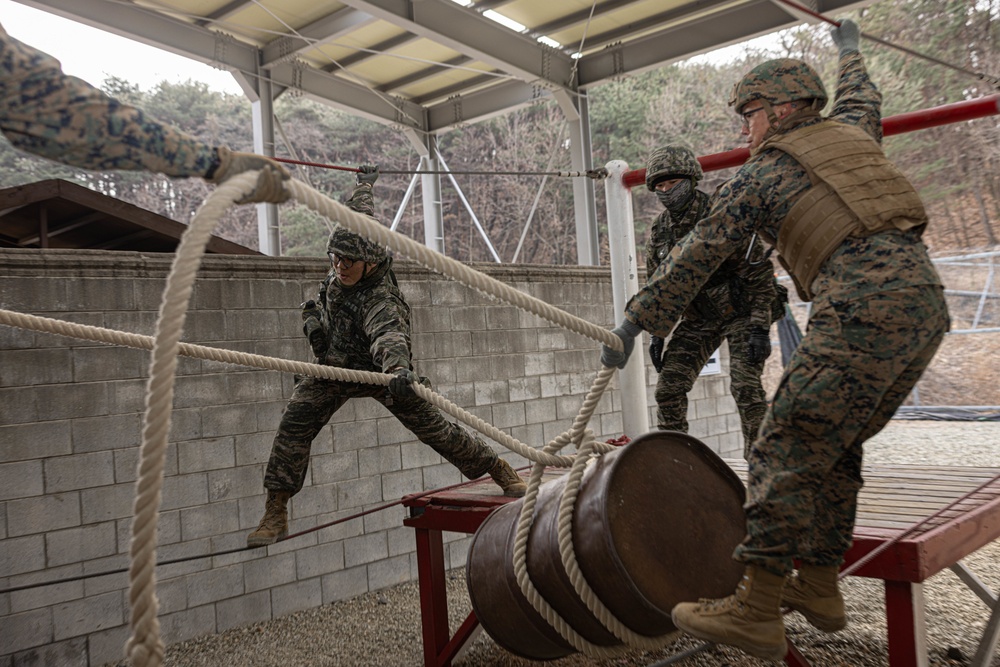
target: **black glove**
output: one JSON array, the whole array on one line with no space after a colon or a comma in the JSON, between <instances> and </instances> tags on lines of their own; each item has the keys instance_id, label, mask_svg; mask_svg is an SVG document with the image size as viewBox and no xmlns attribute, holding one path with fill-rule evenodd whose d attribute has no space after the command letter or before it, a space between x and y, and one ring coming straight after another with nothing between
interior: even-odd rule
<instances>
[{"instance_id":1,"label":"black glove","mask_svg":"<svg viewBox=\"0 0 1000 667\"><path fill-rule=\"evenodd\" d=\"M379 176L378 165L360 165L357 175L357 183L358 185L366 183L373 186Z\"/></svg>"},{"instance_id":2,"label":"black glove","mask_svg":"<svg viewBox=\"0 0 1000 667\"><path fill-rule=\"evenodd\" d=\"M316 357L323 357L326 352L327 344L326 335L323 329L321 318L322 314L315 301L309 300L301 304L301 314L303 322L303 332L307 337L314 353Z\"/></svg>"},{"instance_id":3,"label":"black glove","mask_svg":"<svg viewBox=\"0 0 1000 667\"><path fill-rule=\"evenodd\" d=\"M839 56L842 57L850 52L859 50L860 31L858 25L853 21L849 19L839 19L840 26L829 29L834 43L839 48Z\"/></svg>"},{"instance_id":4,"label":"black glove","mask_svg":"<svg viewBox=\"0 0 1000 667\"><path fill-rule=\"evenodd\" d=\"M601 362L604 367L616 367L620 369L624 368L635 344L635 337L642 332L642 327L625 318L620 326L610 331L622 340L624 350L621 352L617 351L605 345L602 346Z\"/></svg>"},{"instance_id":5,"label":"black glove","mask_svg":"<svg viewBox=\"0 0 1000 667\"><path fill-rule=\"evenodd\" d=\"M419 377L412 371L408 369L399 369L393 372L395 376L389 381L389 390L392 395L397 398L408 398L416 395L413 387L413 383L419 383Z\"/></svg>"},{"instance_id":6,"label":"black glove","mask_svg":"<svg viewBox=\"0 0 1000 667\"><path fill-rule=\"evenodd\" d=\"M763 363L771 354L772 348L768 330L761 326L756 325L751 328L748 338L748 362L755 364Z\"/></svg>"},{"instance_id":7,"label":"black glove","mask_svg":"<svg viewBox=\"0 0 1000 667\"><path fill-rule=\"evenodd\" d=\"M649 348L649 352L653 367L658 374L660 373L663 367L663 362L664 340L656 335L650 337Z\"/></svg>"}]
</instances>

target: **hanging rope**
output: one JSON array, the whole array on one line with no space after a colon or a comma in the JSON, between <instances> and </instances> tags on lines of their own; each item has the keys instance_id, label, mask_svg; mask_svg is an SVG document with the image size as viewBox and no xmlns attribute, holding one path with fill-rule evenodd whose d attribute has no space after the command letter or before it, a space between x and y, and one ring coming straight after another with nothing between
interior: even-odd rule
<instances>
[{"instance_id":1,"label":"hanging rope","mask_svg":"<svg viewBox=\"0 0 1000 667\"><path fill-rule=\"evenodd\" d=\"M891 42L862 31L859 35L866 39L911 55L987 82L996 88L1000 88L1000 78L981 72L972 71L940 59ZM806 7L792 0L775 0L799 11L836 27L840 27L840 23Z\"/></svg>"},{"instance_id":2,"label":"hanging rope","mask_svg":"<svg viewBox=\"0 0 1000 667\"><path fill-rule=\"evenodd\" d=\"M581 171L465 171L441 170L393 170L379 169L379 174L426 175L468 175L491 176L536 176L585 177L597 180L607 178L609 172L604 168L596 168L591 170ZM359 168L320 163L280 157L274 157L273 159L280 162L289 164L353 172L360 172Z\"/></svg>"}]
</instances>

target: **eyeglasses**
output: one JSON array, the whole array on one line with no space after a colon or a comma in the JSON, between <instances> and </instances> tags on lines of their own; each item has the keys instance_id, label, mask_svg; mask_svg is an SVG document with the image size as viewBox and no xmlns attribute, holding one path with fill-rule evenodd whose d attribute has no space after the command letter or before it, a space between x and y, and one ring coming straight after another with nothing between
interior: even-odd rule
<instances>
[{"instance_id":1,"label":"eyeglasses","mask_svg":"<svg viewBox=\"0 0 1000 667\"><path fill-rule=\"evenodd\" d=\"M754 114L764 109L764 107L763 106L752 109L739 113L743 120L744 125L748 126L751 118Z\"/></svg>"},{"instance_id":2,"label":"eyeglasses","mask_svg":"<svg viewBox=\"0 0 1000 667\"><path fill-rule=\"evenodd\" d=\"M328 253L332 266L336 266L339 264L345 269L351 269L357 260L339 256L333 253Z\"/></svg>"}]
</instances>

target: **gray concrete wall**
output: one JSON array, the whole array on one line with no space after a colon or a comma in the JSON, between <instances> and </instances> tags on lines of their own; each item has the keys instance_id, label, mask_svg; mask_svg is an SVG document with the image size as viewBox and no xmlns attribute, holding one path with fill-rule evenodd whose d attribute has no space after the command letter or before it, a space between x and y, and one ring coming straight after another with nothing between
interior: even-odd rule
<instances>
[{"instance_id":1,"label":"gray concrete wall","mask_svg":"<svg viewBox=\"0 0 1000 667\"><path fill-rule=\"evenodd\" d=\"M127 567L133 503L149 353L0 325L0 589L76 577L81 580L0 594L0 667L22 664L95 665L121 658L128 634L128 575L85 576ZM432 378L437 392L524 442L539 447L569 427L598 369L599 345L413 265L400 262L397 273L414 313L414 354L419 372ZM263 505L262 477L273 433L292 387L291 375L185 358L179 364L159 526L158 558L164 560L240 548L261 516ZM413 533L402 525L404 510L396 506L268 548L188 561L157 569L162 637L170 643L288 614L417 578ZM399 499L407 494L462 481L458 472L402 428L380 404L364 399L348 402L315 441L306 487L290 503L293 533ZM0 251L0 308L151 336L172 256L92 251ZM307 362L309 349L300 332L299 302L313 296L327 264L319 259L207 256L195 287L183 341ZM607 268L476 265L494 277L601 326L612 324L611 289ZM700 379L691 395L691 431L726 457L742 452L736 408L728 393L728 361L723 354L723 373ZM613 383L590 424L603 439L621 436L620 394ZM470 537L449 535L445 548L451 567L463 566ZM515 466L527 462L494 444Z\"/></svg>"}]
</instances>

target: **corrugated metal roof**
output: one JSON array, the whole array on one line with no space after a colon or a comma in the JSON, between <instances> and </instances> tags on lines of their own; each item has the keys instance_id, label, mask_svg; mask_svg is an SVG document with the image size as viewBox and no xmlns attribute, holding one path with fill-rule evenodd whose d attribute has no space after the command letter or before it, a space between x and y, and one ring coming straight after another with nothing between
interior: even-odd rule
<instances>
[{"instance_id":1,"label":"corrugated metal roof","mask_svg":"<svg viewBox=\"0 0 1000 667\"><path fill-rule=\"evenodd\" d=\"M250 96L257 95L259 76L272 80L277 94L289 88L362 116L431 133L517 107L542 95L572 95L607 81L800 23L806 17L778 0L345 0L73 0L18 0L23 3L233 71ZM801 0L809 9L833 16L871 0Z\"/></svg>"}]
</instances>

